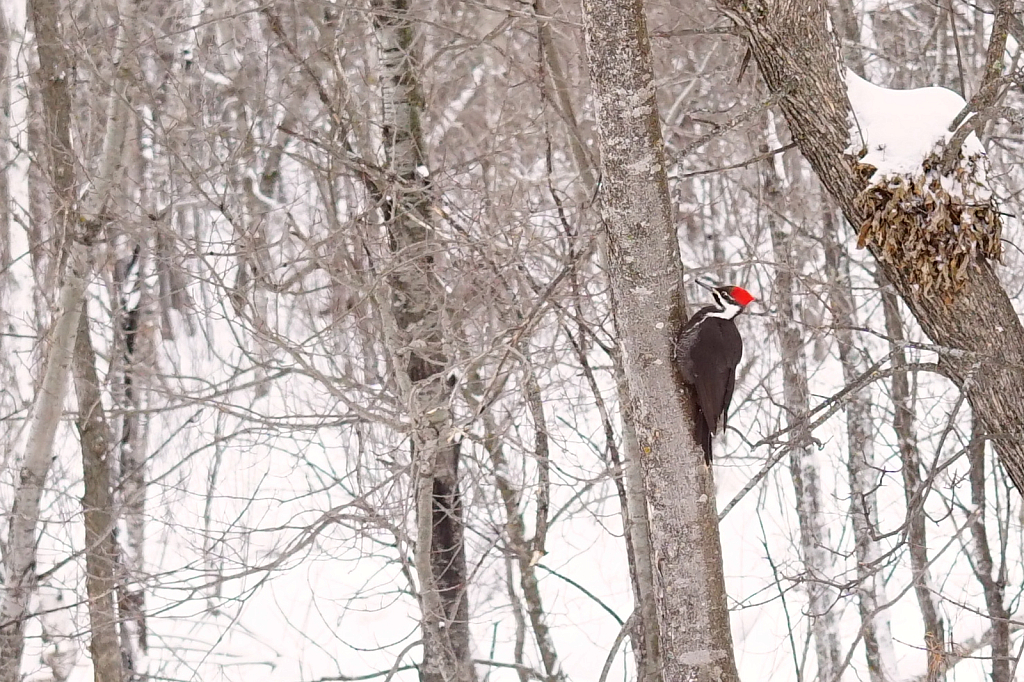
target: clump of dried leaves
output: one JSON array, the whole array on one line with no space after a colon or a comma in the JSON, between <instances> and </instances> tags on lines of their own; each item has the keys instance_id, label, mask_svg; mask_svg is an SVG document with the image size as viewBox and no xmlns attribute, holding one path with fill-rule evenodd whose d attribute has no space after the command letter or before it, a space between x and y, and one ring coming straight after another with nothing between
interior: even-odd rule
<instances>
[{"instance_id":1,"label":"clump of dried leaves","mask_svg":"<svg viewBox=\"0 0 1024 682\"><path fill-rule=\"evenodd\" d=\"M875 245L880 259L900 266L911 283L916 284L923 295L951 299L966 281L968 269L981 258L1000 260L1002 253L1000 216L987 183L987 161L984 156L961 157L952 172L946 176L942 173L940 153L933 153L923 162L921 172L914 174L892 174L875 178L857 199L856 204L866 217L860 228L858 246ZM857 164L858 171L870 177L876 169L868 164Z\"/></svg>"}]
</instances>

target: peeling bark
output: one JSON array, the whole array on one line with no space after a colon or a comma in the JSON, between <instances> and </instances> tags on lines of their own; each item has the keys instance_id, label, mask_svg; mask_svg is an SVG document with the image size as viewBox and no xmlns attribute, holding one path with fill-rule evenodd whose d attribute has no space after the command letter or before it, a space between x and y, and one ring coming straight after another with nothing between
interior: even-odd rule
<instances>
[{"instance_id":1,"label":"peeling bark","mask_svg":"<svg viewBox=\"0 0 1024 682\"><path fill-rule=\"evenodd\" d=\"M682 319L680 259L670 210L649 42L642 1L601 2L585 0L583 7L587 57L594 89L602 157L601 214L607 239L604 257L611 284L614 317L619 340L628 399L623 404L623 417L635 431L649 514L659 632L663 655L657 664L668 680L737 680L726 601L712 475L693 436L692 411L681 396L687 396L672 364L672 341Z\"/></svg>"}]
</instances>

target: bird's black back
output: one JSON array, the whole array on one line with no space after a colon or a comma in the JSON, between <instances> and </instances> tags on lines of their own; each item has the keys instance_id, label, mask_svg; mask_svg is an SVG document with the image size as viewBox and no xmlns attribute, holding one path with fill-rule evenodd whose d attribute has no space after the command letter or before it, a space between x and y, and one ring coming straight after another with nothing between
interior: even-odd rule
<instances>
[{"instance_id":1,"label":"bird's black back","mask_svg":"<svg viewBox=\"0 0 1024 682\"><path fill-rule=\"evenodd\" d=\"M725 423L735 384L735 369L742 357L742 339L734 321L707 316L719 309L711 306L700 310L685 324L678 335L675 349L677 363L684 380L695 388L697 399L697 413L696 417L697 437L701 444L707 461L711 462L711 439Z\"/></svg>"}]
</instances>

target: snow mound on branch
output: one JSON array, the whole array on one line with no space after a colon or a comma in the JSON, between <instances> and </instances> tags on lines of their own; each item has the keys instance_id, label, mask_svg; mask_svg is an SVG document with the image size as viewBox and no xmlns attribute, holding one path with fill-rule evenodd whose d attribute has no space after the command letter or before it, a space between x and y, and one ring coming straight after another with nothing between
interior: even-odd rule
<instances>
[{"instance_id":1,"label":"snow mound on branch","mask_svg":"<svg viewBox=\"0 0 1024 682\"><path fill-rule=\"evenodd\" d=\"M949 301L968 279L969 267L984 259L1001 259L1001 221L988 180L988 161L979 139L971 132L957 154L953 165L944 168L943 155L951 134L947 129L966 104L954 91L936 87L907 90L890 90L876 86L847 71L847 86L853 112L851 123L851 146L846 153L856 158L856 167L869 184L855 201L864 217L859 230L858 247L870 246L880 260L894 265L923 296L941 295Z\"/></svg>"},{"instance_id":2,"label":"snow mound on branch","mask_svg":"<svg viewBox=\"0 0 1024 682\"><path fill-rule=\"evenodd\" d=\"M876 167L876 177L895 173L904 174L918 172L924 160L931 154L944 147L952 134L947 129L966 104L965 100L955 92L941 87L930 87L906 90L893 90L874 85L847 69L846 83L853 114L851 125L851 148L847 152L853 155L866 152L859 162ZM963 153L968 156L984 155L984 149L977 137L971 133L962 147Z\"/></svg>"}]
</instances>

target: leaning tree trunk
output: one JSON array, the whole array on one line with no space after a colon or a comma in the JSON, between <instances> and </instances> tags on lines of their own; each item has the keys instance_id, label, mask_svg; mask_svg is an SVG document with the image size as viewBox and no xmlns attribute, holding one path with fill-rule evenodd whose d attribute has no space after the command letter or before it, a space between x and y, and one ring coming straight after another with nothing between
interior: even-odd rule
<instances>
[{"instance_id":1,"label":"leaning tree trunk","mask_svg":"<svg viewBox=\"0 0 1024 682\"><path fill-rule=\"evenodd\" d=\"M43 489L53 456L53 445L68 386L69 371L75 350L91 263L90 244L100 238L109 195L118 178L125 128L122 103L124 82L120 73L114 76L102 141L102 149L91 194L79 203L75 186L75 161L71 138L72 104L70 85L74 59L59 25L60 7L54 0L32 0L28 7L35 30L45 129L49 155L48 178L54 191L50 198L56 233L62 236L60 308L55 317L45 372L33 409L25 455L10 521L7 551L4 558L6 582L0 613L0 682L18 682L28 604L37 587L36 538ZM91 617L115 627L109 611L104 612L104 599L93 599L109 589L105 585L94 583L89 586ZM129 15L135 4L122 1L123 17L118 29L118 48L113 56L115 72L120 65L124 37L131 24ZM87 538L106 543L102 521L88 510L97 500L91 497L85 502L89 519L97 533L87 532ZM96 668L97 679L120 679L116 668L105 667L105 673ZM87 568L94 569L106 559L87 558ZM106 647L105 628L101 629L99 645ZM104 666L110 659L105 650L98 664ZM113 656L120 662L115 635ZM109 507L99 513L111 513Z\"/></svg>"},{"instance_id":2,"label":"leaning tree trunk","mask_svg":"<svg viewBox=\"0 0 1024 682\"><path fill-rule=\"evenodd\" d=\"M650 49L642 2L585 0L583 8L587 58L594 90L602 154L601 214L607 239L605 261L611 284L613 308L628 393L623 416L635 430L649 509L663 673L666 680L737 680L726 598L712 474L694 437L692 412L672 362L673 339L682 318L680 257L670 211Z\"/></svg>"},{"instance_id":3,"label":"leaning tree trunk","mask_svg":"<svg viewBox=\"0 0 1024 682\"><path fill-rule=\"evenodd\" d=\"M869 245L887 279L893 284L929 337L942 348L939 361L947 373L964 392L991 437L1001 461L1019 491L1024 491L1024 328L988 261L980 259L968 271L963 287L951 296L933 296L916 286L908 274L915 271L911 250L900 250L884 258L878 246ZM865 213L856 200L867 185L845 152L849 141L848 121L851 109L844 85L838 44L830 29L825 0L800 0L792 3L779 0L719 0L719 4L747 33L750 49L770 90L780 96L780 105L798 146L849 221L858 228L864 223ZM1005 31L996 33L994 43L1005 42Z\"/></svg>"},{"instance_id":4,"label":"leaning tree trunk","mask_svg":"<svg viewBox=\"0 0 1024 682\"><path fill-rule=\"evenodd\" d=\"M445 374L448 363L442 337L444 289L438 286L435 262L437 248L431 222L429 186L421 171L426 165L422 132L423 97L418 80L419 63L414 45L415 31L406 0L374 0L373 26L380 50L380 74L384 120L382 135L392 180L378 195L395 261L388 280L393 293L385 316L390 321L389 349L403 364L398 383L410 416L417 524L415 565L419 586L424 653L419 677L425 682L473 682L477 677L472 663L467 591L468 579L464 545L464 526L458 467L460 456L458 439L453 431L448 396L450 390Z\"/></svg>"},{"instance_id":5,"label":"leaning tree trunk","mask_svg":"<svg viewBox=\"0 0 1024 682\"><path fill-rule=\"evenodd\" d=\"M10 519L4 562L4 591L0 614L0 682L19 682L24 640L25 621L29 616L29 603L37 587L36 550L41 497L52 459L54 439L61 416L68 383L68 377L86 283L83 270L85 261L80 244L71 248L73 261L67 269L51 338L45 373L36 398L29 428L29 434Z\"/></svg>"}]
</instances>

